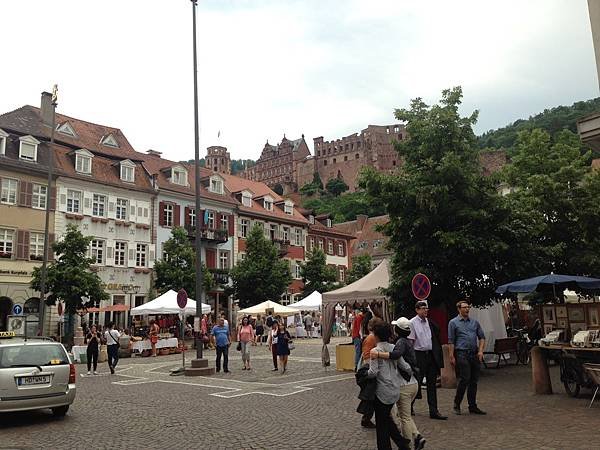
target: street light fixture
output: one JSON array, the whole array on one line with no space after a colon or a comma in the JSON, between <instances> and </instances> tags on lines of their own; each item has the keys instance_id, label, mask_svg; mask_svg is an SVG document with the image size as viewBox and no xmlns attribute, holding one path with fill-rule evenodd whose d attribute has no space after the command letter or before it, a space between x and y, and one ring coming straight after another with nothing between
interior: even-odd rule
<instances>
[{"instance_id":1,"label":"street light fixture","mask_svg":"<svg viewBox=\"0 0 600 450\"><path fill-rule=\"evenodd\" d=\"M140 285L125 284L121 286L121 291L125 294L129 294L129 299L128 303L130 310L134 307L133 302L133 295L138 293L140 289ZM125 321L130 329L131 327L131 316L130 312L127 312L127 320ZM131 334L131 329L130 331Z\"/></svg>"}]
</instances>

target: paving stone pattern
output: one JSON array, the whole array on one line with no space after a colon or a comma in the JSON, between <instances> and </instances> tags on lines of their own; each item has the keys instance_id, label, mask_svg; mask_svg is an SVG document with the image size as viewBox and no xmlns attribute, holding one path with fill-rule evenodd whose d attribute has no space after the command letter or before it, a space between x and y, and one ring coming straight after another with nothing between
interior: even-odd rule
<instances>
[{"instance_id":1,"label":"paving stone pattern","mask_svg":"<svg viewBox=\"0 0 600 450\"><path fill-rule=\"evenodd\" d=\"M231 374L221 373L209 378L197 377L169 376L170 369L181 365L181 355L146 358L121 359L116 375L109 375L106 363L102 364L99 376L86 377L84 365L78 365L78 395L66 418L56 420L47 411L0 415L0 448L38 449L164 449L168 448L189 449L375 449L375 431L359 427L360 416L356 412L358 390L351 373L323 369L320 364L320 342L315 339L298 341L289 362L289 374L271 373L271 357L265 347L252 347L253 371L242 371L240 355L232 347L230 362ZM488 412L488 416L452 415L451 410L453 390L439 390L440 411L451 418L443 422L429 419L425 400L417 401L416 424L427 439L427 449L584 450L600 450L600 402L588 410L591 393L585 389L579 399L568 398L559 382L557 367L552 368L555 395L549 396L531 395L529 367L511 366L484 370L480 381L479 406ZM205 356L214 364L214 351L208 351ZM334 345L329 346L335 362Z\"/></svg>"}]
</instances>

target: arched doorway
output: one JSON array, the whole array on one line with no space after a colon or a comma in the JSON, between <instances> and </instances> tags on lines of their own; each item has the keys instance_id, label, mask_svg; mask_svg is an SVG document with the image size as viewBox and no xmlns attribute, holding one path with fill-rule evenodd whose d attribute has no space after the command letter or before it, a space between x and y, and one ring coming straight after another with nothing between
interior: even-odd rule
<instances>
[{"instance_id":1,"label":"arched doorway","mask_svg":"<svg viewBox=\"0 0 600 450\"><path fill-rule=\"evenodd\" d=\"M7 316L12 313L13 302L10 298L6 297L0 297L0 331L7 331Z\"/></svg>"}]
</instances>

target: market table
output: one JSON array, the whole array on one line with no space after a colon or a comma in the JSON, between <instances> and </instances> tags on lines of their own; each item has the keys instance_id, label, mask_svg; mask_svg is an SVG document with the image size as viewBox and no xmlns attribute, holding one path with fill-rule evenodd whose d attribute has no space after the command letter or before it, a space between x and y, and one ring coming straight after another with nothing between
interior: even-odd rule
<instances>
[{"instance_id":1,"label":"market table","mask_svg":"<svg viewBox=\"0 0 600 450\"><path fill-rule=\"evenodd\" d=\"M296 334L296 338L301 338L306 337L306 332L303 326L296 326L295 328Z\"/></svg>"},{"instance_id":2,"label":"market table","mask_svg":"<svg viewBox=\"0 0 600 450\"><path fill-rule=\"evenodd\" d=\"M167 338L165 339L159 339L156 345L156 349L165 348L174 348L178 347L178 338ZM141 352L145 350L149 350L152 348L150 340L146 340L138 341L132 343L132 352Z\"/></svg>"}]
</instances>

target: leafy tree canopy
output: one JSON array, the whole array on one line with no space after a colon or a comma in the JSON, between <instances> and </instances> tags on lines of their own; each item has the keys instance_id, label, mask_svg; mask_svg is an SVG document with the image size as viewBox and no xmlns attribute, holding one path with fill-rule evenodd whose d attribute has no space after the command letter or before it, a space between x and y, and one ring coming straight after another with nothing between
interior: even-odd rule
<instances>
[{"instance_id":1,"label":"leafy tree canopy","mask_svg":"<svg viewBox=\"0 0 600 450\"><path fill-rule=\"evenodd\" d=\"M328 192L335 197L337 197L341 194L349 189L349 186L340 178L332 178L327 182L326 187L327 192Z\"/></svg>"},{"instance_id":2,"label":"leafy tree canopy","mask_svg":"<svg viewBox=\"0 0 600 450\"><path fill-rule=\"evenodd\" d=\"M385 206L379 198L372 198L363 190L350 193L345 193L337 197L330 194L326 194L303 201L303 207L314 210L316 214L331 213L333 216L333 220L337 223L355 220L357 215L364 214L370 217L380 216L386 214Z\"/></svg>"},{"instance_id":3,"label":"leafy tree canopy","mask_svg":"<svg viewBox=\"0 0 600 450\"><path fill-rule=\"evenodd\" d=\"M364 254L354 257L352 260L352 267L348 272L346 278L347 283L350 284L360 279L366 275L371 271L372 265L372 257L368 254Z\"/></svg>"},{"instance_id":4,"label":"leafy tree canopy","mask_svg":"<svg viewBox=\"0 0 600 450\"><path fill-rule=\"evenodd\" d=\"M315 291L322 293L332 289L337 278L336 272L333 267L327 266L325 253L319 248L314 248L312 251L308 252L306 262L301 264L301 268L300 272L304 283L303 298Z\"/></svg>"},{"instance_id":5,"label":"leafy tree canopy","mask_svg":"<svg viewBox=\"0 0 600 450\"><path fill-rule=\"evenodd\" d=\"M234 296L238 299L241 308L254 305L266 300L279 301L281 296L286 290L292 279L288 263L283 259L279 259L277 246L265 238L262 227L256 224L250 232L246 241L246 255L244 259L238 262L231 272Z\"/></svg>"},{"instance_id":6,"label":"leafy tree canopy","mask_svg":"<svg viewBox=\"0 0 600 450\"><path fill-rule=\"evenodd\" d=\"M92 238L91 236L85 237L75 225L69 224L62 240L54 243L52 248L57 258L47 266L47 274L45 288L45 293L52 292L45 302L49 305L54 305L58 299L65 302L65 312L70 316L76 313L77 309L83 306L82 297L90 299L86 303L90 305L98 305L101 300L110 298L104 290L102 282L98 275L90 270L92 259L87 256L88 247ZM40 284L41 268L37 267L33 270L31 285L34 290L40 291Z\"/></svg>"}]
</instances>

